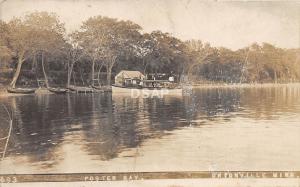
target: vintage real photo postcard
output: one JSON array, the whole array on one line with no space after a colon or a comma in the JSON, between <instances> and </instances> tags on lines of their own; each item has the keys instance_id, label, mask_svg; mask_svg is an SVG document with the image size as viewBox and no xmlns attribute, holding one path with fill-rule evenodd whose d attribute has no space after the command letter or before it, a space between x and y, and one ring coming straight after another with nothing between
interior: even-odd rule
<instances>
[{"instance_id":1,"label":"vintage real photo postcard","mask_svg":"<svg viewBox=\"0 0 300 187\"><path fill-rule=\"evenodd\" d=\"M300 1L209 1L187 0L0 0L0 186L75 186L180 186L290 186L300 186Z\"/></svg>"}]
</instances>

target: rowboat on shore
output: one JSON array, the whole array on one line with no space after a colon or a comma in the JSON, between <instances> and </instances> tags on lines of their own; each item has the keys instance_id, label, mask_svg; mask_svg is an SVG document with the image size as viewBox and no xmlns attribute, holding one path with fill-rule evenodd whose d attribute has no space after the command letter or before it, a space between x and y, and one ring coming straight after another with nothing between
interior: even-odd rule
<instances>
[{"instance_id":1,"label":"rowboat on shore","mask_svg":"<svg viewBox=\"0 0 300 187\"><path fill-rule=\"evenodd\" d=\"M98 91L107 92L111 92L112 90L110 86L94 86L92 85L91 87Z\"/></svg>"},{"instance_id":2,"label":"rowboat on shore","mask_svg":"<svg viewBox=\"0 0 300 187\"><path fill-rule=\"evenodd\" d=\"M33 89L29 88L13 88L9 87L11 88L7 88L7 92L11 93L22 94L30 94L35 93L36 89L32 88Z\"/></svg>"},{"instance_id":3,"label":"rowboat on shore","mask_svg":"<svg viewBox=\"0 0 300 187\"><path fill-rule=\"evenodd\" d=\"M68 89L73 92L80 93L93 93L94 91L94 89L90 87L85 87L73 86L69 86Z\"/></svg>"},{"instance_id":4,"label":"rowboat on shore","mask_svg":"<svg viewBox=\"0 0 300 187\"><path fill-rule=\"evenodd\" d=\"M58 94L63 94L67 93L68 90L63 88L53 88L49 87L48 90L53 93Z\"/></svg>"}]
</instances>

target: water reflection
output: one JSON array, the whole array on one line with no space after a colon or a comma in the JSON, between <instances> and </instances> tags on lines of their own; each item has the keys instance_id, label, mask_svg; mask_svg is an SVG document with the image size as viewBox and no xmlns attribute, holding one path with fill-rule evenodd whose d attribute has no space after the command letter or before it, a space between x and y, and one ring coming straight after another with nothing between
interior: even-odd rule
<instances>
[{"instance_id":1,"label":"water reflection","mask_svg":"<svg viewBox=\"0 0 300 187\"><path fill-rule=\"evenodd\" d=\"M195 90L193 96L185 98L185 108L188 114L187 119L193 120L198 119L198 121L202 119L217 120L222 120L220 119L226 120L230 119L231 113L240 110L240 99L242 90L238 89L219 89L215 88L213 89L201 89Z\"/></svg>"},{"instance_id":2,"label":"water reflection","mask_svg":"<svg viewBox=\"0 0 300 187\"><path fill-rule=\"evenodd\" d=\"M299 87L286 86L278 88L274 87L264 88L249 88L244 90L243 96L241 100L241 105L245 108L246 112L246 117L253 118L260 120L264 119L265 120L274 120L285 115L291 115L299 113L299 99L300 92L299 94L300 89Z\"/></svg>"},{"instance_id":3,"label":"water reflection","mask_svg":"<svg viewBox=\"0 0 300 187\"><path fill-rule=\"evenodd\" d=\"M300 89L296 87L283 87L275 88L265 88L195 89L190 97L169 96L162 98L132 98L125 96L106 94L39 95L33 96L11 97L1 99L1 103L8 105L15 111L15 122L7 156L7 159L17 160L26 157L26 162L37 167L42 171L50 168L57 167L63 162L81 154L83 162L89 163L89 160L107 161L120 157L121 153L131 148L143 146L143 142L161 138L170 135L174 130L184 127L193 127L197 128L203 125L211 125L223 123L227 123L236 118L240 118L258 120L277 120L282 117L300 115ZM5 136L7 125L6 121L1 119L1 137ZM5 115L4 110L0 110L1 117ZM285 122L289 123L289 117Z\"/></svg>"}]
</instances>

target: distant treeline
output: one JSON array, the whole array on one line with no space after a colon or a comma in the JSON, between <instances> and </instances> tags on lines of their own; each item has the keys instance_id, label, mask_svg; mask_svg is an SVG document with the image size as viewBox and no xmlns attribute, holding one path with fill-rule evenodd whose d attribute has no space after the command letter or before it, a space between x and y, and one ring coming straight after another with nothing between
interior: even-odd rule
<instances>
[{"instance_id":1,"label":"distant treeline","mask_svg":"<svg viewBox=\"0 0 300 187\"><path fill-rule=\"evenodd\" d=\"M110 85L114 74L122 70L137 70L143 73L162 73L175 76L179 81L184 75L189 81L203 83L234 83L295 82L300 80L300 49L282 49L266 43L260 45L256 43L241 49L234 51L223 47L217 48L197 40L183 41L168 34L160 31L154 31L150 33L144 33L139 25L130 21L121 20L100 16L92 17L82 23L80 29L69 34L66 33L65 27L56 14L45 12L34 12L19 18L14 18L8 22L0 21L0 84L14 86L18 85L22 86L26 85L31 86L37 83L37 79L43 79L47 85L91 85L95 84Z\"/></svg>"}]
</instances>

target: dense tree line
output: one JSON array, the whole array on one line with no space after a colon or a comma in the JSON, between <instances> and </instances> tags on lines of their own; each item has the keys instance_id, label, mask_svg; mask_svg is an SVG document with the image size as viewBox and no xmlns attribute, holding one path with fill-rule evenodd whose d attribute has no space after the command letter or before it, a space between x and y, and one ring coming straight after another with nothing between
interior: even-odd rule
<instances>
[{"instance_id":1,"label":"dense tree line","mask_svg":"<svg viewBox=\"0 0 300 187\"><path fill-rule=\"evenodd\" d=\"M110 85L113 75L123 69L130 70L137 70L147 74L153 73L171 75L175 76L179 81L184 75L190 81L202 83L234 83L295 82L300 80L300 49L282 49L266 43L260 45L256 43L241 49L234 51L223 47L217 48L199 40L183 41L167 33L156 31L149 33L143 33L141 26L133 22L98 16L92 17L82 23L80 29L69 34L66 33L65 27L56 14L45 12L34 12L20 18L15 18L7 22L0 21L0 83L11 87L28 85L33 86L37 79L43 79L46 85L92 85L97 84Z\"/></svg>"}]
</instances>

